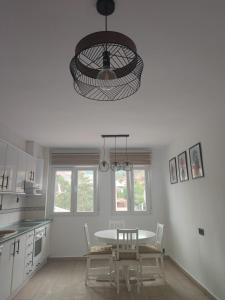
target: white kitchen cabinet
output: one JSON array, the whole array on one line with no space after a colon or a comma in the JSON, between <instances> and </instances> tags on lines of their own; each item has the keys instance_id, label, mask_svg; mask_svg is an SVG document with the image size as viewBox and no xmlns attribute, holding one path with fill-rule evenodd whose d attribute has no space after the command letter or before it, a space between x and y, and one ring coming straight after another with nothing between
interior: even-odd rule
<instances>
[{"instance_id":1,"label":"white kitchen cabinet","mask_svg":"<svg viewBox=\"0 0 225 300\"><path fill-rule=\"evenodd\" d=\"M32 169L32 158L31 156L27 154L26 157L26 182L32 182L32 176L33 178Z\"/></svg>"},{"instance_id":2,"label":"white kitchen cabinet","mask_svg":"<svg viewBox=\"0 0 225 300\"><path fill-rule=\"evenodd\" d=\"M31 182L34 183L35 181L36 162L36 159L33 157L27 154L26 157L26 165L27 163L26 170L26 180L27 182Z\"/></svg>"},{"instance_id":3,"label":"white kitchen cabinet","mask_svg":"<svg viewBox=\"0 0 225 300\"><path fill-rule=\"evenodd\" d=\"M9 145L7 145L6 153L5 166L4 181L2 190L8 192L15 192L16 190L16 184L17 170L18 154L18 150L13 147Z\"/></svg>"},{"instance_id":4,"label":"white kitchen cabinet","mask_svg":"<svg viewBox=\"0 0 225 300\"><path fill-rule=\"evenodd\" d=\"M5 142L1 141L0 142L0 191L2 190L3 186L4 177L5 167L6 154L7 144Z\"/></svg>"},{"instance_id":5,"label":"white kitchen cabinet","mask_svg":"<svg viewBox=\"0 0 225 300\"><path fill-rule=\"evenodd\" d=\"M16 192L19 193L24 193L25 191L25 186L26 174L27 162L26 160L27 156L24 152L20 151L19 150L18 157L17 171L16 188Z\"/></svg>"},{"instance_id":6,"label":"white kitchen cabinet","mask_svg":"<svg viewBox=\"0 0 225 300\"><path fill-rule=\"evenodd\" d=\"M26 236L26 240L25 255L24 272L24 279L26 279L31 276L34 270L33 258L34 246L34 230L31 230L33 231L27 233Z\"/></svg>"},{"instance_id":7,"label":"white kitchen cabinet","mask_svg":"<svg viewBox=\"0 0 225 300\"><path fill-rule=\"evenodd\" d=\"M42 251L41 260L41 264L42 264L46 261L49 254L50 238L50 224L46 224L45 227L45 232L43 240Z\"/></svg>"},{"instance_id":8,"label":"white kitchen cabinet","mask_svg":"<svg viewBox=\"0 0 225 300\"><path fill-rule=\"evenodd\" d=\"M20 236L14 240L15 244L14 255L13 269L12 282L12 288L11 292L14 293L22 284L24 280L24 270L25 254L26 238L26 234Z\"/></svg>"},{"instance_id":9,"label":"white kitchen cabinet","mask_svg":"<svg viewBox=\"0 0 225 300\"><path fill-rule=\"evenodd\" d=\"M43 181L44 165L44 160L42 159L37 159L36 162L35 180L35 184L36 188L38 188L40 190L44 189L43 188Z\"/></svg>"},{"instance_id":10,"label":"white kitchen cabinet","mask_svg":"<svg viewBox=\"0 0 225 300\"><path fill-rule=\"evenodd\" d=\"M7 192L15 192L16 190L16 184L17 168L18 154L18 150L4 142L5 141L0 141L0 191Z\"/></svg>"},{"instance_id":11,"label":"white kitchen cabinet","mask_svg":"<svg viewBox=\"0 0 225 300\"><path fill-rule=\"evenodd\" d=\"M14 239L13 241L9 241L4 243L5 244L0 245L0 300L4 300L8 298L9 298L11 290L11 283L13 264L13 255L14 243Z\"/></svg>"}]
</instances>

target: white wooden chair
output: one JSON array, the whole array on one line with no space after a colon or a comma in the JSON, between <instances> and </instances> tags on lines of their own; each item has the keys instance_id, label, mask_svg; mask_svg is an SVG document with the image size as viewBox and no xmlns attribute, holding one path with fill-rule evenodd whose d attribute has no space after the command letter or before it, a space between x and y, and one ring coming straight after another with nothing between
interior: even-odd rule
<instances>
[{"instance_id":1,"label":"white wooden chair","mask_svg":"<svg viewBox=\"0 0 225 300\"><path fill-rule=\"evenodd\" d=\"M147 275L151 274L151 276L156 274L163 278L164 282L165 282L164 262L163 257L162 245L164 226L163 224L157 223L156 235L154 244L150 244L140 245L139 248L140 269L140 271L141 281L143 285L144 273L144 269L149 271ZM148 260L154 260L154 264L149 265L149 261L147 265L144 263Z\"/></svg>"},{"instance_id":2,"label":"white wooden chair","mask_svg":"<svg viewBox=\"0 0 225 300\"><path fill-rule=\"evenodd\" d=\"M92 279L96 279L98 275L99 276L101 272L105 271L104 274L108 277L111 284L112 284L112 273L113 263L112 246L110 245L91 245L90 237L88 227L87 223L86 225L85 223L84 228L87 245L88 253L86 254L87 260L86 270L85 283L87 285L89 280ZM107 261L108 265L104 266L101 262L100 266L92 266L92 261Z\"/></svg>"},{"instance_id":3,"label":"white wooden chair","mask_svg":"<svg viewBox=\"0 0 225 300\"><path fill-rule=\"evenodd\" d=\"M138 241L138 229L117 229L117 234L116 257L115 263L116 273L116 283L117 293L119 293L120 285L120 270L122 266L122 268L123 274L125 278L127 287L129 292L131 290L130 283L130 270L131 266L133 271L135 266L136 272L137 288L139 292L140 287L139 274L139 264Z\"/></svg>"},{"instance_id":4,"label":"white wooden chair","mask_svg":"<svg viewBox=\"0 0 225 300\"><path fill-rule=\"evenodd\" d=\"M123 220L109 220L109 229L124 229L125 227L125 221Z\"/></svg>"}]
</instances>

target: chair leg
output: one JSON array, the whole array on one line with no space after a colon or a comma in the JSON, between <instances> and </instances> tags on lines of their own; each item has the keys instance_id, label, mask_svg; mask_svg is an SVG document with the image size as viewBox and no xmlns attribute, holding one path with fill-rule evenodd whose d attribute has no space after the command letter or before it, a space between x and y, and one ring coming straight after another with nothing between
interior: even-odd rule
<instances>
[{"instance_id":1,"label":"chair leg","mask_svg":"<svg viewBox=\"0 0 225 300\"><path fill-rule=\"evenodd\" d=\"M116 262L116 282L117 294L119 294L119 280L120 278L119 277L119 273L120 269L119 271L119 266Z\"/></svg>"},{"instance_id":2,"label":"chair leg","mask_svg":"<svg viewBox=\"0 0 225 300\"><path fill-rule=\"evenodd\" d=\"M87 257L86 266L86 272L85 281L85 285L88 285L89 274L90 264L90 257Z\"/></svg>"},{"instance_id":3,"label":"chair leg","mask_svg":"<svg viewBox=\"0 0 225 300\"><path fill-rule=\"evenodd\" d=\"M142 259L140 259L139 264L139 273L140 285L143 286L143 272L142 263Z\"/></svg>"},{"instance_id":4,"label":"chair leg","mask_svg":"<svg viewBox=\"0 0 225 300\"><path fill-rule=\"evenodd\" d=\"M126 266L125 276L126 278L126 282L127 288L130 293L131 290L130 281L129 270L130 272L129 267L130 266Z\"/></svg>"},{"instance_id":5,"label":"chair leg","mask_svg":"<svg viewBox=\"0 0 225 300\"><path fill-rule=\"evenodd\" d=\"M112 287L113 276L112 271L113 273L113 261L111 257L109 263L110 268L109 272L110 272L109 276L110 274L110 284Z\"/></svg>"},{"instance_id":6,"label":"chair leg","mask_svg":"<svg viewBox=\"0 0 225 300\"><path fill-rule=\"evenodd\" d=\"M138 267L140 267L138 263L136 266L136 273L137 287L137 291L139 294L140 290L140 268Z\"/></svg>"},{"instance_id":7,"label":"chair leg","mask_svg":"<svg viewBox=\"0 0 225 300\"><path fill-rule=\"evenodd\" d=\"M161 270L163 279L166 283L165 271L164 264L164 259L162 255L160 258L161 266Z\"/></svg>"}]
</instances>

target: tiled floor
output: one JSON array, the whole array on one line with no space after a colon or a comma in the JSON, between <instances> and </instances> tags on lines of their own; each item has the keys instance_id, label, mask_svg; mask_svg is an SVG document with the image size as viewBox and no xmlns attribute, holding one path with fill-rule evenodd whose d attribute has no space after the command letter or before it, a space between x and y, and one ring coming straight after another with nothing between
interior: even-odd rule
<instances>
[{"instance_id":1,"label":"tiled floor","mask_svg":"<svg viewBox=\"0 0 225 300\"><path fill-rule=\"evenodd\" d=\"M121 300L200 300L208 300L210 299L177 268L170 260L166 260L165 264L166 270L166 275L167 283L163 284L162 280L158 279L154 281L145 282L141 292L138 294L135 286L132 286L132 291L128 292L125 286L121 286L121 290L119 295L117 295L115 288L110 286L109 283L98 282L94 282L87 288L84 283L85 267L85 261L50 261L37 273L17 295L13 300L97 300L112 300L116 299Z\"/></svg>"}]
</instances>

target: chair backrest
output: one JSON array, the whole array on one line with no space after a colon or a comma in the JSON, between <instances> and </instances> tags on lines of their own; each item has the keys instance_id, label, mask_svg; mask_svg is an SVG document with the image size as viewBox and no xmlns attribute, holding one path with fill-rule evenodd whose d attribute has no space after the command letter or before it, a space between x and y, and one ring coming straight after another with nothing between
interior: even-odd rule
<instances>
[{"instance_id":1,"label":"chair backrest","mask_svg":"<svg viewBox=\"0 0 225 300\"><path fill-rule=\"evenodd\" d=\"M86 240L88 251L90 249L91 245L89 232L87 223L84 224L84 229Z\"/></svg>"},{"instance_id":2,"label":"chair backrest","mask_svg":"<svg viewBox=\"0 0 225 300\"><path fill-rule=\"evenodd\" d=\"M121 229L125 228L125 221L123 220L109 220L109 229Z\"/></svg>"},{"instance_id":3,"label":"chair backrest","mask_svg":"<svg viewBox=\"0 0 225 300\"><path fill-rule=\"evenodd\" d=\"M157 223L156 235L155 242L155 246L161 251L163 236L164 228L164 224Z\"/></svg>"},{"instance_id":4,"label":"chair backrest","mask_svg":"<svg viewBox=\"0 0 225 300\"><path fill-rule=\"evenodd\" d=\"M139 254L138 243L138 229L117 229L117 241L116 254L116 258L119 260L124 258L125 259L137 259Z\"/></svg>"}]
</instances>

